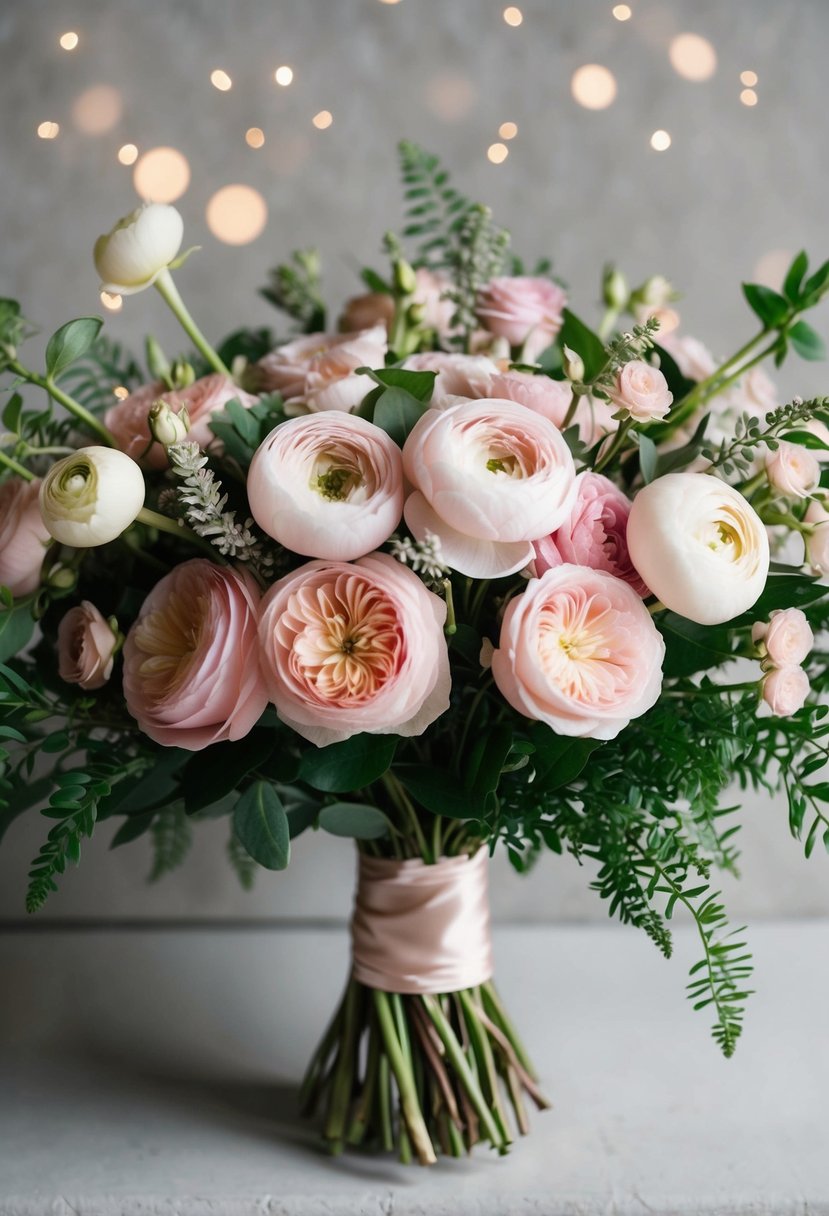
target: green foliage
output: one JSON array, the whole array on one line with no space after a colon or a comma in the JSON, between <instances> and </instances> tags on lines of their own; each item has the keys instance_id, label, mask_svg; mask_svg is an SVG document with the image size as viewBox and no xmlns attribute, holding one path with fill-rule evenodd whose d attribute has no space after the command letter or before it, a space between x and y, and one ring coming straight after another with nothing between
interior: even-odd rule
<instances>
[{"instance_id":1,"label":"green foliage","mask_svg":"<svg viewBox=\"0 0 829 1216\"><path fill-rule=\"evenodd\" d=\"M563 324L557 338L557 343L562 350L566 346L573 351L582 359L585 368L584 377L585 382L591 382L601 374L607 362L607 353L603 342L587 325L568 309L563 310Z\"/></svg>"},{"instance_id":2,"label":"green foliage","mask_svg":"<svg viewBox=\"0 0 829 1216\"><path fill-rule=\"evenodd\" d=\"M60 377L61 386L86 408L98 416L115 403L114 389L119 386L131 390L139 386L145 378L140 365L121 345L106 336L99 336L90 347L67 368Z\"/></svg>"},{"instance_id":3,"label":"green foliage","mask_svg":"<svg viewBox=\"0 0 829 1216\"><path fill-rule=\"evenodd\" d=\"M160 810L154 815L150 829L153 848L153 860L149 878L149 882L155 882L164 875L178 868L183 862L192 844L192 831L190 822L182 804L177 802Z\"/></svg>"},{"instance_id":4,"label":"green foliage","mask_svg":"<svg viewBox=\"0 0 829 1216\"><path fill-rule=\"evenodd\" d=\"M253 889L256 872L256 863L237 836L235 830L231 830L226 849L228 860L235 873L242 888L246 891Z\"/></svg>"},{"instance_id":5,"label":"green foliage","mask_svg":"<svg viewBox=\"0 0 829 1216\"><path fill-rule=\"evenodd\" d=\"M257 780L246 789L236 804L233 814L234 830L239 840L251 857L266 869L281 870L287 867L290 857L290 834L286 812L273 786L268 782Z\"/></svg>"},{"instance_id":6,"label":"green foliage","mask_svg":"<svg viewBox=\"0 0 829 1216\"><path fill-rule=\"evenodd\" d=\"M319 826L327 832L336 836L366 840L379 838L388 835L390 824L386 816L374 806L366 804L343 802L337 802L326 806L319 812Z\"/></svg>"},{"instance_id":7,"label":"green foliage","mask_svg":"<svg viewBox=\"0 0 829 1216\"><path fill-rule=\"evenodd\" d=\"M210 430L223 443L225 450L244 470L248 469L255 452L274 427L285 420L282 398L278 393L260 397L254 405L244 409L236 398L227 403L222 412L214 414L209 421Z\"/></svg>"},{"instance_id":8,"label":"green foliage","mask_svg":"<svg viewBox=\"0 0 829 1216\"><path fill-rule=\"evenodd\" d=\"M98 802L110 792L111 767L87 765L85 769L77 769L56 774L54 779L56 786L42 814L55 821L49 831L46 841L31 864L26 902L27 912L32 913L40 909L50 893L57 890L56 877L65 871L67 861L79 862L81 854L81 839L93 836Z\"/></svg>"},{"instance_id":9,"label":"green foliage","mask_svg":"<svg viewBox=\"0 0 829 1216\"><path fill-rule=\"evenodd\" d=\"M303 754L298 777L315 789L331 793L351 792L368 786L381 777L390 767L398 742L398 737L394 735L358 734L346 740L320 749L310 749Z\"/></svg>"},{"instance_id":10,"label":"green foliage","mask_svg":"<svg viewBox=\"0 0 829 1216\"><path fill-rule=\"evenodd\" d=\"M821 397L805 401L797 400L766 413L765 425L756 417L746 413L741 415L736 421L734 439L723 440L718 451L705 447L701 455L726 477L746 477L750 475L753 463L766 447L772 451L777 449L780 439L801 435L797 429L799 424L829 411L829 397Z\"/></svg>"},{"instance_id":11,"label":"green foliage","mask_svg":"<svg viewBox=\"0 0 829 1216\"><path fill-rule=\"evenodd\" d=\"M316 249L294 250L288 262L279 264L269 272L269 284L259 291L263 297L294 320L302 332L308 333L325 330L326 308L321 289L320 257Z\"/></svg>"},{"instance_id":12,"label":"green foliage","mask_svg":"<svg viewBox=\"0 0 829 1216\"><path fill-rule=\"evenodd\" d=\"M49 379L56 379L68 368L90 350L98 337L103 324L102 318L96 317L83 317L65 323L51 336L47 344L45 355L46 372Z\"/></svg>"},{"instance_id":13,"label":"green foliage","mask_svg":"<svg viewBox=\"0 0 829 1216\"><path fill-rule=\"evenodd\" d=\"M442 166L438 157L409 141L402 141L398 146L406 209L406 224L403 231L403 236L417 241L415 264L437 268L448 265L450 248L473 204L450 184L450 174Z\"/></svg>"},{"instance_id":14,"label":"green foliage","mask_svg":"<svg viewBox=\"0 0 829 1216\"><path fill-rule=\"evenodd\" d=\"M478 322L476 309L479 293L490 280L501 272L509 245L509 234L495 225L489 208L476 204L460 216L457 229L453 230L454 240L447 251L447 261L451 271L452 285L445 294L455 305L452 324L457 333L456 342L468 350Z\"/></svg>"}]
</instances>

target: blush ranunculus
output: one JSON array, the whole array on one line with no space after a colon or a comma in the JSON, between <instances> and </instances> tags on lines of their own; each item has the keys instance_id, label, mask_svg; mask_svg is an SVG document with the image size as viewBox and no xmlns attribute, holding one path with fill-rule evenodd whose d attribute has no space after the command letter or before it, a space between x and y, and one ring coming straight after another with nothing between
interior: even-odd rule
<instances>
[{"instance_id":1,"label":"blush ranunculus","mask_svg":"<svg viewBox=\"0 0 829 1216\"><path fill-rule=\"evenodd\" d=\"M281 720L315 745L324 746L362 732L407 736L419 735L448 708L451 683L447 648L443 630L447 607L413 572L386 555L373 553L352 564L343 561L311 562L279 580L264 597L260 632L263 670L269 693Z\"/></svg>"},{"instance_id":2,"label":"blush ranunculus","mask_svg":"<svg viewBox=\"0 0 829 1216\"><path fill-rule=\"evenodd\" d=\"M443 398L456 396L475 398L490 396L491 379L499 372L498 364L486 356L434 351L417 354L408 357L403 365L407 370L422 371L433 371L437 373L431 403L438 404Z\"/></svg>"},{"instance_id":3,"label":"blush ranunculus","mask_svg":"<svg viewBox=\"0 0 829 1216\"><path fill-rule=\"evenodd\" d=\"M642 601L627 583L605 572L565 563L530 581L525 590L510 601L505 612L498 646L492 657L492 673L499 690L518 713L545 723L560 735L612 740L633 720L655 705L661 690L665 645Z\"/></svg>"},{"instance_id":4,"label":"blush ranunculus","mask_svg":"<svg viewBox=\"0 0 829 1216\"><path fill-rule=\"evenodd\" d=\"M709 625L727 622L753 606L765 587L770 558L768 536L761 519L740 492L713 475L683 472L664 475L641 489L634 499L627 527L627 542L633 564L648 587L667 608L697 623Z\"/></svg>"},{"instance_id":5,"label":"blush ranunculus","mask_svg":"<svg viewBox=\"0 0 829 1216\"><path fill-rule=\"evenodd\" d=\"M561 430L572 400L572 385L567 381L557 381L545 375L511 371L496 374L491 379L486 393L480 395L492 398L510 400L531 409L549 419L557 428Z\"/></svg>"},{"instance_id":6,"label":"blush ranunculus","mask_svg":"<svg viewBox=\"0 0 829 1216\"><path fill-rule=\"evenodd\" d=\"M405 521L417 540L425 540L430 533L438 537L443 562L468 577L495 578L518 572L534 558L531 542L554 531L570 514L575 494L575 472L572 457L560 431L546 418L508 400L462 401L443 410L429 410L418 420L403 448L404 470L414 489L404 507Z\"/></svg>"},{"instance_id":7,"label":"blush ranunculus","mask_svg":"<svg viewBox=\"0 0 829 1216\"><path fill-rule=\"evenodd\" d=\"M252 515L263 530L291 551L310 557L345 560L361 557L382 545L397 527L403 510L403 475L401 451L385 432L363 418L334 411L294 418L276 427L256 451L248 473L247 492Z\"/></svg>"},{"instance_id":8,"label":"blush ranunculus","mask_svg":"<svg viewBox=\"0 0 829 1216\"><path fill-rule=\"evenodd\" d=\"M357 406L373 386L369 379L355 374L358 367L383 368L387 349L387 337L385 324L376 324L372 328L352 333L316 333L299 338L276 349L256 364L255 373L260 391L279 391L284 399L287 412L296 414L329 410L349 412Z\"/></svg>"},{"instance_id":9,"label":"blush ranunculus","mask_svg":"<svg viewBox=\"0 0 829 1216\"><path fill-rule=\"evenodd\" d=\"M771 612L768 622L756 622L752 628L752 641L756 644L762 643L769 661L776 667L798 666L803 663L809 654L814 644L814 635L804 612L798 608L777 609Z\"/></svg>"},{"instance_id":10,"label":"blush ranunculus","mask_svg":"<svg viewBox=\"0 0 829 1216\"><path fill-rule=\"evenodd\" d=\"M0 483L0 585L7 587L14 598L29 594L38 587L41 568L46 549L52 539L42 520L39 504L40 480L27 481L19 477L11 477Z\"/></svg>"},{"instance_id":11,"label":"blush ranunculus","mask_svg":"<svg viewBox=\"0 0 829 1216\"><path fill-rule=\"evenodd\" d=\"M788 666L774 669L767 674L762 684L762 698L776 717L789 717L803 707L810 691L810 683L807 673L800 666Z\"/></svg>"},{"instance_id":12,"label":"blush ranunculus","mask_svg":"<svg viewBox=\"0 0 829 1216\"><path fill-rule=\"evenodd\" d=\"M572 513L556 532L535 542L535 568L539 577L547 569L567 563L605 571L627 582L641 598L647 598L650 593L632 563L627 544L627 525L632 503L614 483L600 474L585 471L576 478L576 498Z\"/></svg>"},{"instance_id":13,"label":"blush ranunculus","mask_svg":"<svg viewBox=\"0 0 829 1216\"><path fill-rule=\"evenodd\" d=\"M566 293L559 285L544 277L516 276L499 276L489 281L479 293L476 305L476 313L481 324L493 335L505 338L512 347L523 347L522 357L530 363L551 344L563 324L563 311L567 301Z\"/></svg>"},{"instance_id":14,"label":"blush ranunculus","mask_svg":"<svg viewBox=\"0 0 829 1216\"><path fill-rule=\"evenodd\" d=\"M664 375L660 370L641 360L632 360L624 365L617 374L613 386L607 393L617 409L625 409L634 421L645 423L662 419L669 411L673 398Z\"/></svg>"},{"instance_id":15,"label":"blush ranunculus","mask_svg":"<svg viewBox=\"0 0 829 1216\"><path fill-rule=\"evenodd\" d=\"M221 741L241 739L252 729L267 705L267 694L259 663L259 594L249 574L203 559L194 559L177 566L151 590L124 644L124 693L128 709L143 732L159 744L197 751Z\"/></svg>"},{"instance_id":16,"label":"blush ranunculus","mask_svg":"<svg viewBox=\"0 0 829 1216\"><path fill-rule=\"evenodd\" d=\"M779 439L776 451L769 451L765 458L765 469L771 487L783 496L801 499L809 497L820 485L821 465L812 451L800 445Z\"/></svg>"},{"instance_id":17,"label":"blush ranunculus","mask_svg":"<svg viewBox=\"0 0 829 1216\"><path fill-rule=\"evenodd\" d=\"M103 686L109 679L112 671L118 636L97 608L90 601L84 601L71 609L61 619L58 629L58 645L59 675L65 682L78 685L85 690L94 690Z\"/></svg>"}]
</instances>

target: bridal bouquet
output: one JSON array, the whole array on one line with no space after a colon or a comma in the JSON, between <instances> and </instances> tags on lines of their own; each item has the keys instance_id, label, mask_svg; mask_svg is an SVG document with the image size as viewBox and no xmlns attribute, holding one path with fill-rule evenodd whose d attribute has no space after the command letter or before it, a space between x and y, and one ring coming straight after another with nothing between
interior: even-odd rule
<instances>
[{"instance_id":1,"label":"bridal bouquet","mask_svg":"<svg viewBox=\"0 0 829 1216\"><path fill-rule=\"evenodd\" d=\"M237 331L214 348L197 327L171 276L184 263L182 219L173 206L145 203L97 241L93 256L104 290L126 298L153 285L181 323L192 348L173 361L149 338L144 366L102 336L99 318L72 319L48 339L43 369L28 366L23 345L31 331L17 301L0 300L0 367L7 373L0 482L0 831L23 813L44 815L44 843L30 869L27 908L36 911L101 820L116 819L113 848L150 834L156 877L178 865L200 820L228 818L228 856L246 886L257 868L284 869L295 837L312 828L357 841L358 873L348 985L303 1082L302 1106L323 1109L323 1134L332 1152L363 1144L427 1164L485 1141L500 1152L528 1128L525 1100L547 1105L526 1052L494 985L487 896L487 858L500 847L521 872L545 849L573 856L613 915L644 930L666 957L675 910L694 921L701 950L687 989L726 1056L735 1050L751 979L749 950L729 928L711 871L737 869L740 810L727 788L786 789L793 836L829 847L829 784L825 778L829 657L815 640L829 620L829 463L829 399L781 403L761 361L823 357L823 342L802 316L829 290L829 262L811 274L804 253L795 257L781 290L742 285L758 332L723 361L683 330L670 284L657 276L632 290L616 268L602 279L603 314L595 329L574 314L547 261L526 268L487 209L464 198L434 157L407 143L400 148L407 213L401 236L385 236L386 269L362 272L366 288L329 328L316 253L302 250L273 272L264 293L296 327L278 342L267 329Z\"/></svg>"}]
</instances>

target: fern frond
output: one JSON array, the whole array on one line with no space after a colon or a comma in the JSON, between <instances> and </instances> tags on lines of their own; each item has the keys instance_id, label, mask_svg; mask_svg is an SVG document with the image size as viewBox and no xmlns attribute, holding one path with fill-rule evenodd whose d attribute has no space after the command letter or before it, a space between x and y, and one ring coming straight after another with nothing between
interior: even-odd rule
<instances>
[{"instance_id":1,"label":"fern frond","mask_svg":"<svg viewBox=\"0 0 829 1216\"><path fill-rule=\"evenodd\" d=\"M87 409L97 415L103 414L116 400L114 393L115 387L123 387L131 391L142 383L146 378L135 358L118 343L107 337L99 337L86 354L71 365L61 377L61 386Z\"/></svg>"},{"instance_id":2,"label":"fern frond","mask_svg":"<svg viewBox=\"0 0 829 1216\"><path fill-rule=\"evenodd\" d=\"M192 829L182 803L177 802L157 813L150 828L154 857L148 881L154 882L180 866L183 862L192 844Z\"/></svg>"}]
</instances>

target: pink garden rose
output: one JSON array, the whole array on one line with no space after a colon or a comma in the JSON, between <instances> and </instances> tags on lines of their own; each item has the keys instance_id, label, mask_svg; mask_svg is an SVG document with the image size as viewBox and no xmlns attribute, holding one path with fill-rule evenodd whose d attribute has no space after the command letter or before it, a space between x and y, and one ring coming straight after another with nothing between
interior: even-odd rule
<instances>
[{"instance_id":1,"label":"pink garden rose","mask_svg":"<svg viewBox=\"0 0 829 1216\"><path fill-rule=\"evenodd\" d=\"M268 691L281 720L318 747L342 740L360 732L418 736L449 706L450 678L447 647L442 629L447 611L443 600L429 591L415 574L387 555L371 554L352 564L342 561L312 561L279 580L265 595L260 630L263 669Z\"/></svg>"},{"instance_id":2,"label":"pink garden rose","mask_svg":"<svg viewBox=\"0 0 829 1216\"><path fill-rule=\"evenodd\" d=\"M495 373L490 380L487 392L481 396L514 401L548 418L558 429L562 427L572 400L572 386L568 380L558 381L548 376L516 371Z\"/></svg>"},{"instance_id":3,"label":"pink garden rose","mask_svg":"<svg viewBox=\"0 0 829 1216\"><path fill-rule=\"evenodd\" d=\"M756 644L762 643L769 661L774 667L798 666L804 662L811 650L814 643L814 635L806 617L802 610L795 608L775 610L770 614L769 622L756 622L752 628L752 641Z\"/></svg>"},{"instance_id":4,"label":"pink garden rose","mask_svg":"<svg viewBox=\"0 0 829 1216\"><path fill-rule=\"evenodd\" d=\"M399 524L403 507L403 473L400 449L382 429L359 417L332 411L294 418L276 427L256 451L248 473L247 490L252 516L266 533L292 551L309 557L346 560L363 556L383 544Z\"/></svg>"},{"instance_id":5,"label":"pink garden rose","mask_svg":"<svg viewBox=\"0 0 829 1216\"><path fill-rule=\"evenodd\" d=\"M645 423L662 419L669 411L673 398L664 375L660 370L641 360L632 360L624 365L617 374L614 384L608 394L616 408L626 410L635 421Z\"/></svg>"},{"instance_id":6,"label":"pink garden rose","mask_svg":"<svg viewBox=\"0 0 829 1216\"><path fill-rule=\"evenodd\" d=\"M253 727L267 705L267 694L259 665L259 595L249 574L199 558L178 565L155 586L146 599L125 641L123 688L128 709L143 732L159 744L197 751L221 741L242 739Z\"/></svg>"},{"instance_id":7,"label":"pink garden rose","mask_svg":"<svg viewBox=\"0 0 829 1216\"><path fill-rule=\"evenodd\" d=\"M327 410L349 412L357 406L373 386L370 380L354 373L360 367L383 368L387 349L386 326L381 323L361 331L341 334L319 333L304 336L282 346L260 360L255 369L262 391L278 391L283 395L288 413L297 414Z\"/></svg>"},{"instance_id":8,"label":"pink garden rose","mask_svg":"<svg viewBox=\"0 0 829 1216\"><path fill-rule=\"evenodd\" d=\"M528 582L526 589L509 602L502 623L499 644L492 657L492 673L499 690L518 713L545 723L560 735L611 739L655 704L661 691L664 643L648 611L630 585L606 572L565 563Z\"/></svg>"},{"instance_id":9,"label":"pink garden rose","mask_svg":"<svg viewBox=\"0 0 829 1216\"><path fill-rule=\"evenodd\" d=\"M405 521L417 540L425 540L430 533L439 539L442 559L452 568L471 577L494 578L516 573L535 556L531 542L555 530L570 514L575 493L573 459L559 430L545 417L508 400L488 399L475 401L461 401L444 409L430 409L420 417L402 449L405 472L414 489L404 507Z\"/></svg>"},{"instance_id":10,"label":"pink garden rose","mask_svg":"<svg viewBox=\"0 0 829 1216\"><path fill-rule=\"evenodd\" d=\"M631 502L613 482L600 474L585 471L576 478L577 495L572 514L556 532L535 542L535 569L538 577L548 569L567 563L606 571L628 583L640 597L645 598L651 594L633 565L628 551L626 535Z\"/></svg>"},{"instance_id":11,"label":"pink garden rose","mask_svg":"<svg viewBox=\"0 0 829 1216\"><path fill-rule=\"evenodd\" d=\"M437 373L431 403L438 404L443 398L457 396L470 398L489 397L492 378L499 373L498 365L486 356L434 351L411 355L404 363L405 369L417 371L433 371Z\"/></svg>"},{"instance_id":12,"label":"pink garden rose","mask_svg":"<svg viewBox=\"0 0 829 1216\"><path fill-rule=\"evenodd\" d=\"M762 690L763 699L776 717L787 717L792 715L804 706L810 690L810 683L806 672L800 666L785 666L771 670L763 681Z\"/></svg>"},{"instance_id":13,"label":"pink garden rose","mask_svg":"<svg viewBox=\"0 0 829 1216\"><path fill-rule=\"evenodd\" d=\"M14 598L30 594L38 587L41 567L46 549L52 539L43 522L39 506L40 480L27 481L18 477L11 477L0 483L0 585L7 587Z\"/></svg>"},{"instance_id":14,"label":"pink garden rose","mask_svg":"<svg viewBox=\"0 0 829 1216\"><path fill-rule=\"evenodd\" d=\"M79 605L71 608L62 618L58 628L58 644L59 676L68 683L75 684L86 690L94 690L101 687L109 680L113 666L115 649L119 639L109 623L91 602L84 601Z\"/></svg>"},{"instance_id":15,"label":"pink garden rose","mask_svg":"<svg viewBox=\"0 0 829 1216\"><path fill-rule=\"evenodd\" d=\"M812 451L798 444L780 440L776 451L769 451L765 458L765 468L771 487L784 496L801 499L809 497L819 487L821 472L820 464Z\"/></svg>"},{"instance_id":16,"label":"pink garden rose","mask_svg":"<svg viewBox=\"0 0 829 1216\"><path fill-rule=\"evenodd\" d=\"M186 407L190 421L189 440L204 448L211 444L220 447L209 426L211 417L224 409L228 401L236 398L245 409L256 403L256 398L238 387L230 378L216 372L198 379L185 389L168 390L159 382L141 387L109 409L104 418L105 424L112 434L118 448L147 469L162 469L168 464L164 446L154 443L147 451L151 438L148 422L149 408L157 401L165 402L176 414Z\"/></svg>"},{"instance_id":17,"label":"pink garden rose","mask_svg":"<svg viewBox=\"0 0 829 1216\"><path fill-rule=\"evenodd\" d=\"M516 276L500 276L492 279L479 293L476 310L479 321L492 335L505 338L511 347L523 347L522 357L530 363L553 342L563 323L563 310L567 301L566 293L559 285L544 277Z\"/></svg>"},{"instance_id":18,"label":"pink garden rose","mask_svg":"<svg viewBox=\"0 0 829 1216\"><path fill-rule=\"evenodd\" d=\"M804 536L806 559L809 563L813 573L824 578L829 576L829 514L821 501L814 499L808 505L804 518L805 523L811 525L812 530Z\"/></svg>"}]
</instances>

